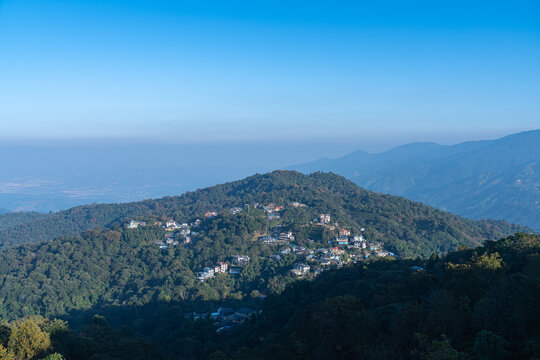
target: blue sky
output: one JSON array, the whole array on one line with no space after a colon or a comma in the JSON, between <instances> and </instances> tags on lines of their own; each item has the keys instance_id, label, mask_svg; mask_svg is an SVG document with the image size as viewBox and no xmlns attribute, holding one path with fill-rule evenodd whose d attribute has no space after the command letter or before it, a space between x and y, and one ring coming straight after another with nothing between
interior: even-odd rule
<instances>
[{"instance_id":1,"label":"blue sky","mask_svg":"<svg viewBox=\"0 0 540 360\"><path fill-rule=\"evenodd\" d=\"M98 1L0 0L0 120L3 139L34 138L141 138L189 142L223 142L332 139L353 144L392 141L396 143L420 140L431 140L449 143L476 138L487 138L540 127L540 5L538 1L254 1Z\"/></svg>"}]
</instances>

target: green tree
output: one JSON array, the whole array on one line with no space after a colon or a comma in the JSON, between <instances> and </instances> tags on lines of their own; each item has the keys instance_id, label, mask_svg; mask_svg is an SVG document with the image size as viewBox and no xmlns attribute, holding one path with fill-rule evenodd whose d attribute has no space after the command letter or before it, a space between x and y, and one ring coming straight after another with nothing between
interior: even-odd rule
<instances>
[{"instance_id":1,"label":"green tree","mask_svg":"<svg viewBox=\"0 0 540 360\"><path fill-rule=\"evenodd\" d=\"M478 360L495 360L504 359L506 355L506 352L504 348L505 344L505 340L500 336L491 332L486 330L482 330L477 334L474 345L474 351L475 355Z\"/></svg>"},{"instance_id":2,"label":"green tree","mask_svg":"<svg viewBox=\"0 0 540 360\"><path fill-rule=\"evenodd\" d=\"M0 360L15 360L15 358L13 354L7 349L2 345L0 345Z\"/></svg>"},{"instance_id":3,"label":"green tree","mask_svg":"<svg viewBox=\"0 0 540 360\"><path fill-rule=\"evenodd\" d=\"M452 346L445 340L441 341L433 341L428 352L427 356L427 360L458 360L459 356L459 352L452 348Z\"/></svg>"},{"instance_id":4,"label":"green tree","mask_svg":"<svg viewBox=\"0 0 540 360\"><path fill-rule=\"evenodd\" d=\"M0 345L4 346L2 347L7 347L8 345L9 338L11 334L11 328L8 323L1 323L0 326Z\"/></svg>"},{"instance_id":5,"label":"green tree","mask_svg":"<svg viewBox=\"0 0 540 360\"><path fill-rule=\"evenodd\" d=\"M61 354L57 353L53 353L42 359L45 360L64 360L64 358Z\"/></svg>"},{"instance_id":6,"label":"green tree","mask_svg":"<svg viewBox=\"0 0 540 360\"><path fill-rule=\"evenodd\" d=\"M30 359L46 351L50 346L50 342L49 335L41 330L37 324L32 319L27 319L17 324L11 334L8 347L15 355L18 359Z\"/></svg>"}]
</instances>

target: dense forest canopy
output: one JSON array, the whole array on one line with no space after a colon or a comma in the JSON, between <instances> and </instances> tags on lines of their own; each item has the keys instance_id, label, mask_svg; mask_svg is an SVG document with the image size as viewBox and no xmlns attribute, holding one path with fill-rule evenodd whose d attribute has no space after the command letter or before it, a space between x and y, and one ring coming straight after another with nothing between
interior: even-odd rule
<instances>
[{"instance_id":1,"label":"dense forest canopy","mask_svg":"<svg viewBox=\"0 0 540 360\"><path fill-rule=\"evenodd\" d=\"M442 258L434 257L421 261L404 260L382 261L324 273L314 281L295 282L282 293L266 298L260 318L245 328L238 338L245 337L246 341L237 343L246 346L251 350L231 349L230 359L246 351L250 358L375 359L536 359L540 357L540 238L535 235L518 234L495 242L489 242L478 248L463 248Z\"/></svg>"},{"instance_id":2,"label":"dense forest canopy","mask_svg":"<svg viewBox=\"0 0 540 360\"><path fill-rule=\"evenodd\" d=\"M15 228L19 225L25 224L36 220L42 218L47 217L47 214L40 213L36 212L9 212L4 214L0 210L0 230L7 229L15 227Z\"/></svg>"},{"instance_id":3,"label":"dense forest canopy","mask_svg":"<svg viewBox=\"0 0 540 360\"><path fill-rule=\"evenodd\" d=\"M99 315L88 316L85 324L76 333L62 320L34 317L3 323L0 327L0 356L16 355L20 358L33 358L22 354L35 354L34 358L103 359L264 359L430 359L536 359L540 357L540 236L526 234L517 234L495 242L488 242L477 248L464 247L441 258L435 255L425 260L382 260L324 272L315 279L295 282L287 286L284 291L269 296L260 303L258 314L231 333L219 335L214 320L185 317L194 309L189 302L158 301L141 306L120 306L104 308ZM26 346L17 346L16 339L24 335L29 339Z\"/></svg>"}]
</instances>

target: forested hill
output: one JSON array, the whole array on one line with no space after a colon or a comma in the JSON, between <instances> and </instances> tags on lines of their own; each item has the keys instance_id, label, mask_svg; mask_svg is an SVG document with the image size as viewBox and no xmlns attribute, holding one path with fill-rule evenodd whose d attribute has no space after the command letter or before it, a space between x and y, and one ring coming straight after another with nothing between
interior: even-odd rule
<instances>
[{"instance_id":1,"label":"forested hill","mask_svg":"<svg viewBox=\"0 0 540 360\"><path fill-rule=\"evenodd\" d=\"M104 221L108 215L115 220L109 221L110 229L87 231L77 235L67 235L45 242L16 246L0 252L0 317L7 318L36 314L52 316L111 305L143 305L153 301L190 301L198 303L249 299L252 294L278 293L289 283L302 276L315 276L322 271L380 257L416 258L444 253L461 245L475 246L486 240L495 240L504 233L518 230L507 224L467 220L406 199L369 192L334 174L316 173L308 176L295 172L277 171L175 197L129 204L92 206L66 211L64 221L73 220L66 214L76 214L87 221L90 216L101 216L98 221ZM221 262L237 267L235 272L201 277L202 270ZM167 228L157 220L174 220L185 227ZM146 223L136 228L129 228L126 221L134 217ZM240 264L233 259L238 255L249 256L247 263ZM303 264L308 263L314 269L293 273ZM328 214L331 220L323 225L320 214ZM345 243L340 240L346 232Z\"/></svg>"},{"instance_id":2,"label":"forested hill","mask_svg":"<svg viewBox=\"0 0 540 360\"><path fill-rule=\"evenodd\" d=\"M524 359L538 359L540 355L540 237L533 235L519 234L475 249L462 249L443 258L432 258L423 262L405 261L382 261L366 266L358 266L326 273L311 282L295 282L281 294L267 298L259 319L239 333L220 359L252 358L261 359L414 359L419 360L442 359Z\"/></svg>"},{"instance_id":3,"label":"forested hill","mask_svg":"<svg viewBox=\"0 0 540 360\"><path fill-rule=\"evenodd\" d=\"M344 222L368 228L374 238L390 243L402 256L423 255L433 252L445 252L461 243L476 245L487 239L496 239L508 234L529 229L499 221L472 221L394 196L377 194L360 188L342 177L329 173L317 173L306 175L290 171L278 171L267 174L252 176L242 180L215 186L177 196L145 201L119 204L96 204L77 207L56 213L40 216L27 216L19 224L0 226L0 244L3 248L23 243L45 241L66 234L74 234L90 229L111 227L132 218L153 218L159 220L170 218L185 221L198 217L208 211L217 211L254 202L260 203L300 201L321 212L332 212ZM12 214L0 215L0 224L6 224Z\"/></svg>"},{"instance_id":4,"label":"forested hill","mask_svg":"<svg viewBox=\"0 0 540 360\"><path fill-rule=\"evenodd\" d=\"M91 310L82 330L73 333L63 321L36 317L0 324L0 349L3 358L42 358L48 354L55 354L50 359L101 359L141 360L146 359L203 359L207 360L258 359L292 359L457 360L512 360L540 359L540 239L537 235L517 234L477 248L463 248L442 258L436 256L423 260L384 260L350 266L325 272L310 281L301 280L287 286L284 291L272 294L258 304L256 314L233 330L224 333L219 331L220 322L210 317L211 307L204 310L209 318L191 316L194 304L186 300L177 302L165 299L142 306L117 304L106 309ZM128 276L123 274L118 277L135 297L141 282L126 283ZM21 291L20 300L26 302L30 293ZM80 293L70 293L69 298L80 299ZM147 267L156 268L153 258ZM199 308L204 309L205 301L199 301ZM70 324L77 320L69 316ZM59 277L51 272L52 280ZM34 273L30 273L30 278L37 279Z\"/></svg>"},{"instance_id":5,"label":"forested hill","mask_svg":"<svg viewBox=\"0 0 540 360\"><path fill-rule=\"evenodd\" d=\"M8 229L11 228L16 227L20 225L26 224L41 218L47 217L47 215L42 213L34 212L9 212L2 214L0 211L0 230Z\"/></svg>"}]
</instances>

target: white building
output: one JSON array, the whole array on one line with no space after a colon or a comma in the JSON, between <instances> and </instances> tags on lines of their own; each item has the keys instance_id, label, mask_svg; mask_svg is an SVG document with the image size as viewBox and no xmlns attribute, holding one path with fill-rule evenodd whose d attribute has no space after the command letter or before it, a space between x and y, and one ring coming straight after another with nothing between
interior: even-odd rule
<instances>
[{"instance_id":1,"label":"white building","mask_svg":"<svg viewBox=\"0 0 540 360\"><path fill-rule=\"evenodd\" d=\"M325 224L329 224L331 220L331 218L330 214L320 214L320 223Z\"/></svg>"},{"instance_id":2,"label":"white building","mask_svg":"<svg viewBox=\"0 0 540 360\"><path fill-rule=\"evenodd\" d=\"M129 224L126 226L130 229L135 229L139 227L140 226L144 226L147 224L144 222L138 222L140 221L131 220Z\"/></svg>"},{"instance_id":3,"label":"white building","mask_svg":"<svg viewBox=\"0 0 540 360\"><path fill-rule=\"evenodd\" d=\"M165 225L167 229L167 230L171 230L178 229L179 227L177 223L173 220L167 220Z\"/></svg>"},{"instance_id":4,"label":"white building","mask_svg":"<svg viewBox=\"0 0 540 360\"><path fill-rule=\"evenodd\" d=\"M291 271L294 275L299 276L303 275L309 272L310 270L310 266L302 263L298 263L300 264L295 264L293 269Z\"/></svg>"},{"instance_id":5,"label":"white building","mask_svg":"<svg viewBox=\"0 0 540 360\"><path fill-rule=\"evenodd\" d=\"M249 262L250 261L250 257L246 255L234 255L232 259L232 264L234 265L241 266Z\"/></svg>"}]
</instances>

